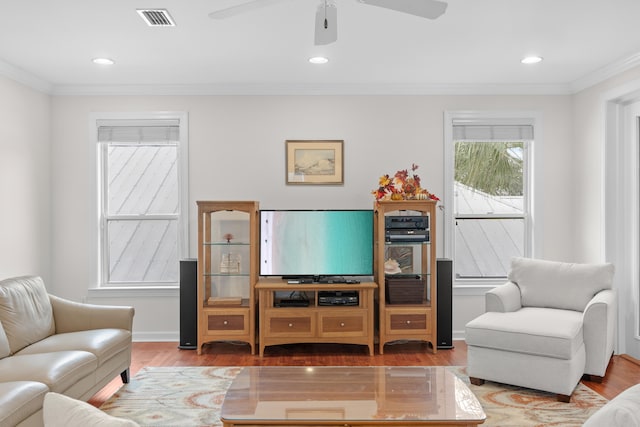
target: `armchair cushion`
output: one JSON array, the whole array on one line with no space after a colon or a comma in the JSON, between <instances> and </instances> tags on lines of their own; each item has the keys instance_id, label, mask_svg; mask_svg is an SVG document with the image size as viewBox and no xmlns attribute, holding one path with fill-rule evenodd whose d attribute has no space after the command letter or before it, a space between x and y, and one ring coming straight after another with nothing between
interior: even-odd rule
<instances>
[{"instance_id":1,"label":"armchair cushion","mask_svg":"<svg viewBox=\"0 0 640 427\"><path fill-rule=\"evenodd\" d=\"M91 353L98 359L98 366L111 359L117 354L127 350L131 344L131 332L119 329L96 329L96 330L65 333L53 335L29 346L17 353L17 355L48 353L64 351L83 351Z\"/></svg>"},{"instance_id":2,"label":"armchair cushion","mask_svg":"<svg viewBox=\"0 0 640 427\"><path fill-rule=\"evenodd\" d=\"M53 312L45 286L41 278L33 276L25 276L16 278L7 279L0 282L0 319L8 340L11 354L33 343L52 335L55 331Z\"/></svg>"},{"instance_id":3,"label":"armchair cushion","mask_svg":"<svg viewBox=\"0 0 640 427\"><path fill-rule=\"evenodd\" d=\"M43 383L52 391L63 393L77 384L86 377L92 377L98 365L96 357L90 353L82 351L58 351L60 352L20 355L16 355L0 360L0 377L4 381L20 381L25 380Z\"/></svg>"},{"instance_id":4,"label":"armchair cushion","mask_svg":"<svg viewBox=\"0 0 640 427\"><path fill-rule=\"evenodd\" d=\"M595 294L604 289L611 289L614 270L613 265L609 263L599 264L585 264L567 263L516 257L512 259L510 272L508 278L520 288L522 307L544 307L578 311L582 312Z\"/></svg>"},{"instance_id":5,"label":"armchair cushion","mask_svg":"<svg viewBox=\"0 0 640 427\"><path fill-rule=\"evenodd\" d=\"M475 346L526 354L563 359L571 359L583 345L582 314L575 311L528 307L517 311L504 313L496 312L488 312L469 322L466 326L466 341L468 346Z\"/></svg>"}]
</instances>

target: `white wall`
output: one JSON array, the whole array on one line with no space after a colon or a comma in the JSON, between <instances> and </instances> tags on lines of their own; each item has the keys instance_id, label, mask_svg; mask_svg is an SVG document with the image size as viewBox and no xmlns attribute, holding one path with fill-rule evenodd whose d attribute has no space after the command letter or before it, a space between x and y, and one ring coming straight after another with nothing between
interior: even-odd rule
<instances>
[{"instance_id":1,"label":"white wall","mask_svg":"<svg viewBox=\"0 0 640 427\"><path fill-rule=\"evenodd\" d=\"M79 300L87 297L87 289L97 285L93 272L95 238L93 204L95 200L94 169L88 135L89 112L150 111L188 111L190 124L189 169L191 210L190 215L190 257L196 257L196 200L252 199L259 200L262 208L371 208L374 201L370 191L376 187L380 175L417 164L424 185L439 196L443 195L443 114L445 110L519 110L540 112L543 122L545 175L539 178L545 194L543 214L544 232L543 255L551 259L574 259L573 230L574 214L572 198L575 188L571 178L573 166L571 96L170 96L127 97L123 96L58 96L53 98L52 136L54 149L52 153L52 260L53 286L61 296ZM344 186L285 186L285 143L286 139L343 139L345 143ZM136 307L135 331L137 339L156 339L164 334L176 339L178 331L178 294L164 294L157 297L108 295L102 302L132 304ZM454 300L454 331L458 336L466 322L476 314L465 307L474 306L483 311L483 297L466 295L461 301L461 310ZM438 256L442 255L442 236L439 232Z\"/></svg>"},{"instance_id":2,"label":"white wall","mask_svg":"<svg viewBox=\"0 0 640 427\"><path fill-rule=\"evenodd\" d=\"M576 169L574 178L576 189L574 196L577 212L574 224L576 237L575 255L586 262L592 261L596 262L604 259L604 222L602 202L604 198L604 157L604 139L605 133L604 100L603 96L608 92L629 82L640 78L640 66L582 91L573 96L573 107L572 105L574 128L574 151Z\"/></svg>"},{"instance_id":3,"label":"white wall","mask_svg":"<svg viewBox=\"0 0 640 427\"><path fill-rule=\"evenodd\" d=\"M31 274L39 275L46 279L50 277L50 129L50 100L48 96L6 78L0 76L0 280L13 276Z\"/></svg>"},{"instance_id":4,"label":"white wall","mask_svg":"<svg viewBox=\"0 0 640 427\"><path fill-rule=\"evenodd\" d=\"M117 96L85 97L51 97L0 76L0 279L21 274L41 274L53 292L75 300L87 299L87 289L95 286L93 256L95 252L94 207L94 169L88 135L88 115L94 111L139 111L182 110L190 113L190 146L191 256L196 255L195 199L259 199L263 208L371 207L372 199L369 192L376 184L378 176L418 162L424 183L432 191L442 196L442 115L445 110L513 110L540 111L543 121L544 138L543 217L544 231L543 256L550 259L590 262L603 260L603 143L604 131L602 95L640 77L640 68L633 69L572 96L236 96L133 97ZM345 139L345 185L340 187L285 186L284 181L284 139ZM177 338L178 312L177 292L168 291L153 297L136 294L125 297L108 295L99 302L135 305L138 310L134 327L137 336L150 339ZM466 321L484 310L481 296L457 294L454 299L454 336L461 336ZM438 256L443 252L440 238Z\"/></svg>"},{"instance_id":5,"label":"white wall","mask_svg":"<svg viewBox=\"0 0 640 427\"><path fill-rule=\"evenodd\" d=\"M633 204L637 204L640 196L629 189L636 188L636 184L624 181L637 179L631 168L637 168L637 161L628 161L622 158L627 153L634 152L624 146L636 145L638 141L625 141L624 138L605 137L605 128L609 136L616 126L605 118L605 103L618 97L627 98L634 91L636 103L639 98L637 93L640 89L640 66L574 95L575 150L578 167L575 180L578 187L576 205L585 214L577 216L576 227L576 247L582 257L589 260L614 262L616 269L614 284L618 292L618 303L619 313L617 351L640 359L640 339L638 335L638 304L637 251L634 247L638 240L638 224L631 213ZM610 169L605 168L605 155L610 159L606 162ZM609 204L605 213L605 199Z\"/></svg>"}]
</instances>

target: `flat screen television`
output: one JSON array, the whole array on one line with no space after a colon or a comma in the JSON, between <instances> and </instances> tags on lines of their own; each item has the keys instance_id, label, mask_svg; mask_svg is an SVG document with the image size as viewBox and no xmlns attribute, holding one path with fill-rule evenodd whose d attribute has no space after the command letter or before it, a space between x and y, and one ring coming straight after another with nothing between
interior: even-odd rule
<instances>
[{"instance_id":1,"label":"flat screen television","mask_svg":"<svg viewBox=\"0 0 640 427\"><path fill-rule=\"evenodd\" d=\"M281 276L285 278L313 278L315 282L323 278L354 276L371 276L373 272L373 210L261 210L260 215L260 276Z\"/></svg>"}]
</instances>

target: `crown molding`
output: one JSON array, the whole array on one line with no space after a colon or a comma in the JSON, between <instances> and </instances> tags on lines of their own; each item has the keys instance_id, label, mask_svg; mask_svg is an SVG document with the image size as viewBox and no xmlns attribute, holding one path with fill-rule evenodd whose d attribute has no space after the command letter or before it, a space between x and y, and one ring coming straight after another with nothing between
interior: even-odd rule
<instances>
[{"instance_id":1,"label":"crown molding","mask_svg":"<svg viewBox=\"0 0 640 427\"><path fill-rule=\"evenodd\" d=\"M6 77L31 88L47 94L50 94L52 90L52 85L48 82L42 79L0 59L0 75Z\"/></svg>"},{"instance_id":2,"label":"crown molding","mask_svg":"<svg viewBox=\"0 0 640 427\"><path fill-rule=\"evenodd\" d=\"M571 93L576 93L586 89L624 72L635 67L640 66L640 52L639 52L615 62L586 75L581 78L574 81L570 84Z\"/></svg>"},{"instance_id":3,"label":"crown molding","mask_svg":"<svg viewBox=\"0 0 640 427\"><path fill-rule=\"evenodd\" d=\"M142 85L55 85L0 59L0 75L4 76L34 89L51 95L74 96L144 96L247 95L568 95L576 93L595 85L630 69L640 66L640 51L567 84L503 84L499 83L479 84L304 84L267 83L247 84Z\"/></svg>"},{"instance_id":4,"label":"crown molding","mask_svg":"<svg viewBox=\"0 0 640 427\"><path fill-rule=\"evenodd\" d=\"M561 84L440 84L433 85L417 84L329 84L322 85L306 84L268 84L215 84L193 85L58 85L53 87L51 95L78 96L141 96L154 95L158 96L211 95L565 95L571 93L569 85Z\"/></svg>"}]
</instances>

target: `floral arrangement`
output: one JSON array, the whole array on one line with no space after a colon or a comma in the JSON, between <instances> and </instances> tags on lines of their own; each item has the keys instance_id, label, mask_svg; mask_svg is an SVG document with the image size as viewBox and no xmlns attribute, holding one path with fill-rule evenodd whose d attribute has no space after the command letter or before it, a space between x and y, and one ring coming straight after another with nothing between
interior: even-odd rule
<instances>
[{"instance_id":1,"label":"floral arrangement","mask_svg":"<svg viewBox=\"0 0 640 427\"><path fill-rule=\"evenodd\" d=\"M420 177L414 173L418 168L418 165L412 164L411 169L412 174L410 175L407 169L397 171L393 177L386 175L381 176L379 180L379 188L372 191L377 201L386 200L439 200L439 198L425 189L421 187Z\"/></svg>"}]
</instances>

